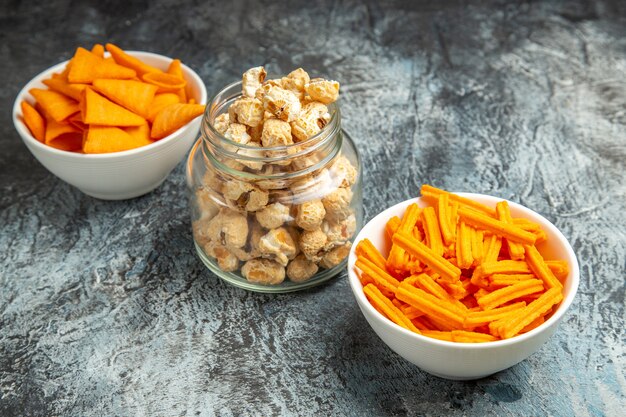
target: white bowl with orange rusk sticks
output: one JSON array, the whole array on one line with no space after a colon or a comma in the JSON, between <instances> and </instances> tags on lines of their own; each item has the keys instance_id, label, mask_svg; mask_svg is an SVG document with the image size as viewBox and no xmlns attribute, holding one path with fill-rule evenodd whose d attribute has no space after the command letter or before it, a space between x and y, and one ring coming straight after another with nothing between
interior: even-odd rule
<instances>
[{"instance_id":1,"label":"white bowl with orange rusk sticks","mask_svg":"<svg viewBox=\"0 0 626 417\"><path fill-rule=\"evenodd\" d=\"M386 209L366 224L356 238L348 259L349 282L359 308L374 331L393 351L425 371L446 379L465 380L482 378L515 365L537 351L554 333L574 299L579 283L579 267L573 249L561 232L547 219L526 207L491 196L468 193L450 193L424 184L421 197L408 200Z\"/></svg>"},{"instance_id":2,"label":"white bowl with orange rusk sticks","mask_svg":"<svg viewBox=\"0 0 626 417\"><path fill-rule=\"evenodd\" d=\"M201 116L207 101L206 89L198 74L177 60L147 52L123 51L114 45L106 44L111 54L105 53L103 45L97 45L90 51L79 47L71 62L76 63L80 57L82 65L69 66L67 61L51 67L33 78L17 95L13 109L13 122L18 133L34 157L54 175L92 197L109 200L121 200L140 196L158 187L187 153L198 135ZM158 115L171 105L169 115L193 106L196 111L182 122L159 129L167 119ZM139 95L133 94L128 86L138 86L144 94L144 103L133 102ZM69 78L73 70L78 71L79 67L84 70L74 82ZM163 81L181 81L169 90ZM107 123L107 118L118 118L121 124ZM119 72L110 76L103 72L109 69ZM46 107L42 99L57 101ZM124 85L124 89L112 90L114 85ZM135 64L143 67L130 69Z\"/></svg>"}]
</instances>

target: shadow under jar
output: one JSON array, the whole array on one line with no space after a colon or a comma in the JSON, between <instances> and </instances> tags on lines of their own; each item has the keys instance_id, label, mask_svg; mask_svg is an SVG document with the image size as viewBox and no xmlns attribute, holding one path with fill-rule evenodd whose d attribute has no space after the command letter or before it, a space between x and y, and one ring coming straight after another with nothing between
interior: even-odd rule
<instances>
[{"instance_id":1,"label":"shadow under jar","mask_svg":"<svg viewBox=\"0 0 626 417\"><path fill-rule=\"evenodd\" d=\"M344 269L353 239L362 225L362 186L360 158L352 140L341 128L340 110L335 102L329 105L330 120L319 133L303 141L286 146L262 147L256 142L241 144L228 139L215 129L214 122L220 114L227 113L230 105L241 96L241 81L227 86L210 103L202 121L201 136L190 153L187 166L187 183L189 189L194 243L199 257L211 271L235 286L259 292L288 292L309 288L328 280Z\"/></svg>"}]
</instances>

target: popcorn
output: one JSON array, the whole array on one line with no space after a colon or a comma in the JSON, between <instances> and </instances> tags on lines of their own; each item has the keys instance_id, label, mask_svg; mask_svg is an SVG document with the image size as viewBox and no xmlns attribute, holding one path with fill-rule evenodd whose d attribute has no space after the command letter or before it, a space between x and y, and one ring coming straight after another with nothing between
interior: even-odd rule
<instances>
[{"instance_id":1,"label":"popcorn","mask_svg":"<svg viewBox=\"0 0 626 417\"><path fill-rule=\"evenodd\" d=\"M258 246L261 253L265 255L273 255L276 261L282 265L287 266L288 261L296 256L296 244L288 231L284 228L281 227L276 229L271 230L265 235L260 238Z\"/></svg>"},{"instance_id":2,"label":"popcorn","mask_svg":"<svg viewBox=\"0 0 626 417\"><path fill-rule=\"evenodd\" d=\"M326 212L325 218L332 221L341 220L347 218L352 212L350 205L353 194L350 188L338 188L321 199L322 203Z\"/></svg>"},{"instance_id":3,"label":"popcorn","mask_svg":"<svg viewBox=\"0 0 626 417\"><path fill-rule=\"evenodd\" d=\"M288 122L276 119L269 119L264 122L261 138L261 142L264 147L272 147L289 145L293 143L291 132L291 127Z\"/></svg>"},{"instance_id":4,"label":"popcorn","mask_svg":"<svg viewBox=\"0 0 626 417\"><path fill-rule=\"evenodd\" d=\"M193 236L195 241L198 245L203 246L211 240L207 234L207 229L208 223L210 219L202 218L192 222L192 230Z\"/></svg>"},{"instance_id":5,"label":"popcorn","mask_svg":"<svg viewBox=\"0 0 626 417\"><path fill-rule=\"evenodd\" d=\"M270 204L255 213L257 222L265 228L270 229L278 228L291 219L290 212L290 207L277 202L278 203Z\"/></svg>"},{"instance_id":6,"label":"popcorn","mask_svg":"<svg viewBox=\"0 0 626 417\"><path fill-rule=\"evenodd\" d=\"M239 259L224 246L216 242L212 241L203 246L203 250L210 256L216 259L221 270L227 272L231 272L236 271L239 267Z\"/></svg>"},{"instance_id":7,"label":"popcorn","mask_svg":"<svg viewBox=\"0 0 626 417\"><path fill-rule=\"evenodd\" d=\"M331 117L326 106L319 102L310 102L303 106L299 117L291 123L291 129L293 134L299 141L303 141L317 134L327 125L331 118Z\"/></svg>"},{"instance_id":8,"label":"popcorn","mask_svg":"<svg viewBox=\"0 0 626 417\"><path fill-rule=\"evenodd\" d=\"M285 268L281 265L274 261L269 259L257 258L258 259L253 259L246 262L241 269L242 275L250 282L271 285L277 285L284 281L285 277Z\"/></svg>"},{"instance_id":9,"label":"popcorn","mask_svg":"<svg viewBox=\"0 0 626 417\"><path fill-rule=\"evenodd\" d=\"M209 219L215 216L219 211L219 207L212 197L211 189L202 188L195 191L196 196L195 201L197 205L197 211L201 219Z\"/></svg>"},{"instance_id":10,"label":"popcorn","mask_svg":"<svg viewBox=\"0 0 626 417\"><path fill-rule=\"evenodd\" d=\"M281 80L277 79L271 79L264 82L263 82L261 86L257 89L254 97L262 101L266 93L273 87L282 87L282 84ZM273 117L274 117L273 113L269 112L266 113L268 113ZM270 117L265 117L266 119Z\"/></svg>"},{"instance_id":11,"label":"popcorn","mask_svg":"<svg viewBox=\"0 0 626 417\"><path fill-rule=\"evenodd\" d=\"M310 261L303 255L299 255L288 264L286 272L289 279L293 282L299 283L307 281L315 275L319 269L316 263Z\"/></svg>"},{"instance_id":12,"label":"popcorn","mask_svg":"<svg viewBox=\"0 0 626 417\"><path fill-rule=\"evenodd\" d=\"M325 80L320 78L315 78L305 85L305 91L313 101L318 101L324 104L328 104L337 100L339 92L339 83L336 81Z\"/></svg>"},{"instance_id":13,"label":"popcorn","mask_svg":"<svg viewBox=\"0 0 626 417\"><path fill-rule=\"evenodd\" d=\"M311 231L319 228L325 216L325 210L321 200L314 200L306 202L297 207L296 224L304 230Z\"/></svg>"},{"instance_id":14,"label":"popcorn","mask_svg":"<svg viewBox=\"0 0 626 417\"><path fill-rule=\"evenodd\" d=\"M244 97L243 98L237 99L229 108L228 112L231 123L240 123L252 127L256 127L263 123L264 117L264 110L263 103L256 98Z\"/></svg>"},{"instance_id":15,"label":"popcorn","mask_svg":"<svg viewBox=\"0 0 626 417\"><path fill-rule=\"evenodd\" d=\"M246 144L250 142L251 138L247 131L246 126L242 124L236 123L231 123L223 135L228 139L239 144ZM226 145L225 143L224 148L231 152L236 152L239 147L232 145Z\"/></svg>"},{"instance_id":16,"label":"popcorn","mask_svg":"<svg viewBox=\"0 0 626 417\"><path fill-rule=\"evenodd\" d=\"M230 124L230 118L228 113L222 113L215 118L213 125L214 129L218 132L223 135L227 130Z\"/></svg>"},{"instance_id":17,"label":"popcorn","mask_svg":"<svg viewBox=\"0 0 626 417\"><path fill-rule=\"evenodd\" d=\"M265 163L257 160L237 159L238 162L247 167L253 170L258 171L262 169ZM260 151L254 149L242 148L238 148L236 152L238 155L247 156L254 158L259 158ZM261 145L257 142L252 142L252 141L246 144L248 147L261 148Z\"/></svg>"},{"instance_id":18,"label":"popcorn","mask_svg":"<svg viewBox=\"0 0 626 417\"><path fill-rule=\"evenodd\" d=\"M341 246L335 248L324 254L319 264L322 268L329 269L333 268L339 265L348 255L352 244L349 242Z\"/></svg>"},{"instance_id":19,"label":"popcorn","mask_svg":"<svg viewBox=\"0 0 626 417\"><path fill-rule=\"evenodd\" d=\"M247 129L247 132L251 138L252 143L253 142L260 143L261 141L262 134L263 128L263 123L260 123L260 124L254 127L250 127L250 125Z\"/></svg>"},{"instance_id":20,"label":"popcorn","mask_svg":"<svg viewBox=\"0 0 626 417\"><path fill-rule=\"evenodd\" d=\"M357 176L357 172L355 168L345 156L341 155L337 159L333 164L330 169L331 174L339 186L344 188L352 186L356 181Z\"/></svg>"},{"instance_id":21,"label":"popcorn","mask_svg":"<svg viewBox=\"0 0 626 417\"><path fill-rule=\"evenodd\" d=\"M250 69L243 74L242 81L242 92L244 96L252 98L256 96L255 95L257 90L265 80L266 74L264 67L261 66Z\"/></svg>"},{"instance_id":22,"label":"popcorn","mask_svg":"<svg viewBox=\"0 0 626 417\"><path fill-rule=\"evenodd\" d=\"M327 242L324 248L325 252L336 246L343 244L353 236L356 231L356 218L353 214L346 218L337 222L323 222L321 229L327 236Z\"/></svg>"},{"instance_id":23,"label":"popcorn","mask_svg":"<svg viewBox=\"0 0 626 417\"><path fill-rule=\"evenodd\" d=\"M315 262L319 262L320 258L319 253L323 251L323 249L327 242L327 236L321 229L317 229L312 231L305 231L301 234L299 244L300 242L300 248L302 252L306 257L308 259Z\"/></svg>"},{"instance_id":24,"label":"popcorn","mask_svg":"<svg viewBox=\"0 0 626 417\"><path fill-rule=\"evenodd\" d=\"M246 211L253 212L262 208L267 205L269 198L268 192L255 187L249 183L237 180L232 180L225 183L222 188L222 191L225 197L235 202L236 206L241 209Z\"/></svg>"},{"instance_id":25,"label":"popcorn","mask_svg":"<svg viewBox=\"0 0 626 417\"><path fill-rule=\"evenodd\" d=\"M301 68L299 68L289 73L285 78L284 76L281 80L282 89L283 88L292 92L300 99L298 100L303 100L305 96L305 86L310 80L308 73Z\"/></svg>"},{"instance_id":26,"label":"popcorn","mask_svg":"<svg viewBox=\"0 0 626 417\"><path fill-rule=\"evenodd\" d=\"M246 216L229 209L222 209L217 215L210 220L206 232L207 237L213 242L216 242L228 247L241 248L246 244L248 232L248 224Z\"/></svg>"},{"instance_id":27,"label":"popcorn","mask_svg":"<svg viewBox=\"0 0 626 417\"><path fill-rule=\"evenodd\" d=\"M299 98L292 92L277 86L270 86L263 97L263 104L265 109L273 114L278 118L286 122L290 122L294 120L298 117L301 110L301 104Z\"/></svg>"}]
</instances>

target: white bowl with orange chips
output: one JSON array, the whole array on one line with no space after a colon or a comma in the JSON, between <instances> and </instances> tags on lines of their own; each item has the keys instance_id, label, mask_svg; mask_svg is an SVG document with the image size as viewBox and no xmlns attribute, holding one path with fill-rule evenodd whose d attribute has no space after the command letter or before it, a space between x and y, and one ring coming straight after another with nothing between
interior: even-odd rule
<instances>
[{"instance_id":1,"label":"white bowl with orange chips","mask_svg":"<svg viewBox=\"0 0 626 417\"><path fill-rule=\"evenodd\" d=\"M466 380L482 378L515 365L535 352L553 335L575 296L579 282L579 269L576 257L569 243L560 231L548 220L531 210L514 202L509 202L511 217L527 219L541 226L548 239L536 245L545 260L565 260L570 268L566 276L562 277L562 301L554 307L554 311L546 315L545 322L526 332L503 340L487 341L480 343L470 343L442 340L416 333L395 323L373 306L365 293L361 278L363 272L355 266L358 256L357 243L352 247L348 261L348 272L350 285L359 307L369 324L378 336L394 351L404 358L427 372L443 378L455 380ZM431 204L424 196L405 201L389 208L375 217L363 227L354 242L360 242L367 238L383 256L387 259L392 244L386 235L385 228L388 220L394 216L402 217L408 207L414 203L423 208ZM459 196L471 199L490 207L495 207L502 199L485 195L465 193L455 193ZM453 332L430 332L444 334ZM398 300L393 301L399 305Z\"/></svg>"},{"instance_id":2,"label":"white bowl with orange chips","mask_svg":"<svg viewBox=\"0 0 626 417\"><path fill-rule=\"evenodd\" d=\"M38 161L52 173L64 181L93 197L109 200L119 200L137 197L147 193L158 187L186 154L197 137L200 125L201 117L196 117L171 133L157 140L142 138L150 133L150 125L117 127L97 125L98 119L81 139L75 132L66 135L62 134L53 140L59 140L56 148L37 139L26 124L24 119L22 101L34 106L36 101L31 93L31 89L44 89L50 87L43 82L62 72L70 61L66 61L44 71L32 79L18 94L13 109L13 120L15 127L25 144ZM186 84L185 90L189 99L203 105L207 103L207 93L203 82L195 72L185 65L178 65ZM125 51L129 56L140 59L144 63L164 71L168 69L173 60L164 56L147 52ZM140 135L132 149L117 151L119 144L130 137L134 138L136 133ZM87 145L86 141L89 134L89 151L102 153L71 152L63 149ZM101 112L106 116L120 112L119 107L109 111ZM103 98L99 89L97 94L91 94L97 101ZM98 86L103 90L108 87L106 80ZM64 122L61 131L68 130L69 122ZM125 143L121 149L130 147ZM45 121L48 127L51 118ZM100 112L92 111L97 117ZM155 114L150 115L154 122ZM40 110L40 114L48 114Z\"/></svg>"}]
</instances>

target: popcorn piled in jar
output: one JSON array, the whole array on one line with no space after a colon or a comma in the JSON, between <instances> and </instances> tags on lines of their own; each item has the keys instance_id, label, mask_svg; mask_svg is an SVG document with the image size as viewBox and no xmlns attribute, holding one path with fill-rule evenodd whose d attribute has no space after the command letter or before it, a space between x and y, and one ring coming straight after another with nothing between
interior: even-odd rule
<instances>
[{"instance_id":1,"label":"popcorn piled in jar","mask_svg":"<svg viewBox=\"0 0 626 417\"><path fill-rule=\"evenodd\" d=\"M217 265L219 271L238 274L249 283L267 286L303 284L321 277L327 278L339 271L350 250L353 238L361 222L362 208L358 156L351 139L341 130L339 112L336 103L339 93L339 82L311 77L300 68L279 79L266 80L266 71L262 66L245 71L240 85L241 94L234 98L234 90L218 94L211 106L217 110L205 117L202 132L206 150L200 150L198 143L189 158L193 171L187 175L192 187L193 233L196 244L210 260L210 267Z\"/></svg>"}]
</instances>

